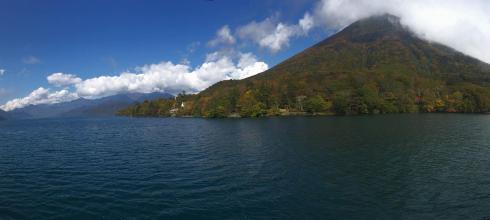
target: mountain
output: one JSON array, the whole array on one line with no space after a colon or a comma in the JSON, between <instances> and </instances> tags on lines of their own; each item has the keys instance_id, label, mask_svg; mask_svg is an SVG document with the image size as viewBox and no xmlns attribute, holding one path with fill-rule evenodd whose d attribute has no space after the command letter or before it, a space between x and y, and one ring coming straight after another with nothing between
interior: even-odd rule
<instances>
[{"instance_id":1,"label":"mountain","mask_svg":"<svg viewBox=\"0 0 490 220\"><path fill-rule=\"evenodd\" d=\"M9 119L10 117L10 115L6 112L2 110L0 110L0 121Z\"/></svg>"},{"instance_id":2,"label":"mountain","mask_svg":"<svg viewBox=\"0 0 490 220\"><path fill-rule=\"evenodd\" d=\"M371 17L355 22L336 34L292 57L267 71L246 79L222 81L194 96L182 96L177 99L187 104L178 110L178 114L211 117L237 116L248 117L271 115L306 114L331 114L344 115L415 112L490 112L490 65L445 46L427 41L418 37L402 25L397 17L389 15ZM118 112L122 115L169 115L157 106L176 106L173 100L160 100L130 107Z\"/></svg>"},{"instance_id":3,"label":"mountain","mask_svg":"<svg viewBox=\"0 0 490 220\"><path fill-rule=\"evenodd\" d=\"M8 112L9 116L16 119L35 118L71 117L90 117L113 116L119 109L147 100L152 100L160 98L170 98L174 96L166 93L151 93L147 94L141 93L130 93L128 94L122 94L91 100L82 98L69 102L53 104L32 105L24 108L18 109Z\"/></svg>"},{"instance_id":4,"label":"mountain","mask_svg":"<svg viewBox=\"0 0 490 220\"><path fill-rule=\"evenodd\" d=\"M132 93L128 94L121 94L103 98L95 100L91 100L90 104L86 105L65 112L60 116L67 117L90 117L111 116L115 115L118 110L122 108L127 107L136 103L143 102L146 100L153 100L163 98L170 98L174 97L170 94L164 93L151 93L147 94L139 93Z\"/></svg>"}]
</instances>

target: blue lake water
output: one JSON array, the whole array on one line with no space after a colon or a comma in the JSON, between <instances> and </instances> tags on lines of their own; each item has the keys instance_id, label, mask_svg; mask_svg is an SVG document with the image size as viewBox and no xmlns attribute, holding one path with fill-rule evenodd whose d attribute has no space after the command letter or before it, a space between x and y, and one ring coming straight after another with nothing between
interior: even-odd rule
<instances>
[{"instance_id":1,"label":"blue lake water","mask_svg":"<svg viewBox=\"0 0 490 220\"><path fill-rule=\"evenodd\" d=\"M490 218L490 115L425 114L360 117L306 117L216 120L172 118L163 119L133 118L62 119L7 121L0 122L0 219L486 219Z\"/></svg>"}]
</instances>

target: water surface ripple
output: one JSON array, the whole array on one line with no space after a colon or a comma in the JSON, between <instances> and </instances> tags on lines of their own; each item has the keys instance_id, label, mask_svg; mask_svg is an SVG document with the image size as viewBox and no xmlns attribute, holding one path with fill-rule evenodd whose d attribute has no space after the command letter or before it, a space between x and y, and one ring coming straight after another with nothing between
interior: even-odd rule
<instances>
[{"instance_id":1,"label":"water surface ripple","mask_svg":"<svg viewBox=\"0 0 490 220\"><path fill-rule=\"evenodd\" d=\"M172 118L164 119L105 118L99 119L57 119L10 121L0 122L0 219L238 219L490 219L490 115L416 114L363 117L274 118L264 119L217 120Z\"/></svg>"}]
</instances>

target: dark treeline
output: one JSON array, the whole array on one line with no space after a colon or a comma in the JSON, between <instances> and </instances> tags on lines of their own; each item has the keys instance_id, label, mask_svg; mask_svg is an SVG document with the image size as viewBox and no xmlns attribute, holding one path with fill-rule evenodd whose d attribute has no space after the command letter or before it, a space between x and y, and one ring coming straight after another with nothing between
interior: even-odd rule
<instances>
[{"instance_id":1,"label":"dark treeline","mask_svg":"<svg viewBox=\"0 0 490 220\"><path fill-rule=\"evenodd\" d=\"M373 73L367 74L358 73L354 74L345 74L340 79L338 74L325 75L321 78L316 75L310 75L302 80L292 80L285 83L274 81L268 81L240 83L236 81L225 81L217 84L202 94L194 95L180 94L174 99L162 99L143 102L120 111L118 115L163 117L169 116L224 117L255 117L302 114L329 115L348 115L427 112L446 112L483 113L490 112L490 89L484 86L464 82L448 85L443 81L418 76L401 74L382 75Z\"/></svg>"}]
</instances>

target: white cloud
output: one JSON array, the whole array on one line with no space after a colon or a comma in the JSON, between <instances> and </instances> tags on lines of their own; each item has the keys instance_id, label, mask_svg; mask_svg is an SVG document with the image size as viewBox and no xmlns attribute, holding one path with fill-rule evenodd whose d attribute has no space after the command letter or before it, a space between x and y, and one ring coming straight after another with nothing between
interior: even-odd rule
<instances>
[{"instance_id":1,"label":"white cloud","mask_svg":"<svg viewBox=\"0 0 490 220\"><path fill-rule=\"evenodd\" d=\"M305 34L307 34L315 25L314 18L308 13L306 13L303 18L299 20L299 26L304 33Z\"/></svg>"},{"instance_id":2,"label":"white cloud","mask_svg":"<svg viewBox=\"0 0 490 220\"><path fill-rule=\"evenodd\" d=\"M244 53L246 54L241 54L239 61L237 65L237 70L236 75L231 76L231 79L242 79L250 77L259 73L263 72L268 69L268 65L266 63L262 62L257 62L256 58L253 54L249 53Z\"/></svg>"},{"instance_id":3,"label":"white cloud","mask_svg":"<svg viewBox=\"0 0 490 220\"><path fill-rule=\"evenodd\" d=\"M234 37L232 35L230 29L227 25L225 25L217 31L216 36L214 39L208 42L208 45L213 47L221 44L225 44L230 45L235 43L236 41Z\"/></svg>"},{"instance_id":4,"label":"white cloud","mask_svg":"<svg viewBox=\"0 0 490 220\"><path fill-rule=\"evenodd\" d=\"M67 90L63 90L52 92L48 89L41 87L31 92L28 96L22 98L14 99L4 104L0 108L5 111L9 111L13 110L17 108L22 108L31 105L48 104L52 104L70 101L74 100L79 98L77 94L70 92Z\"/></svg>"},{"instance_id":5,"label":"white cloud","mask_svg":"<svg viewBox=\"0 0 490 220\"><path fill-rule=\"evenodd\" d=\"M48 89L41 87L35 90L25 97L12 100L1 106L0 108L6 111L10 111L17 108L22 108L30 105L51 104L75 100L81 97L86 98L97 98L116 94L137 92L141 93L158 92L167 92L175 94L184 90L191 92L198 92L221 80L236 79L241 79L255 75L268 69L268 65L260 61L251 53L244 53L224 50L224 51L211 53L207 55L204 63L194 69L188 64L175 64L171 62L163 62L156 64L145 65L137 68L131 72L128 71L116 76L100 76L83 80L71 74L55 73L47 77L48 82L56 86L73 86L74 91L70 88L52 92Z\"/></svg>"},{"instance_id":6,"label":"white cloud","mask_svg":"<svg viewBox=\"0 0 490 220\"><path fill-rule=\"evenodd\" d=\"M289 42L292 37L305 36L314 26L314 21L312 16L308 13L306 13L303 18L299 20L298 24L290 25L278 22L275 16L267 18L263 21L259 22L254 21L244 26L238 28L237 32L240 38L248 40L251 40L259 45L260 47L268 49L273 53L275 53L289 46Z\"/></svg>"},{"instance_id":7,"label":"white cloud","mask_svg":"<svg viewBox=\"0 0 490 220\"><path fill-rule=\"evenodd\" d=\"M27 56L29 57L24 57L22 60L24 64L27 64L32 65L41 63L41 60L38 58L34 56Z\"/></svg>"},{"instance_id":8,"label":"white cloud","mask_svg":"<svg viewBox=\"0 0 490 220\"><path fill-rule=\"evenodd\" d=\"M48 82L53 85L58 86L67 86L79 83L83 80L75 75L60 73L53 73L47 77Z\"/></svg>"},{"instance_id":9,"label":"white cloud","mask_svg":"<svg viewBox=\"0 0 490 220\"><path fill-rule=\"evenodd\" d=\"M0 76L3 76L5 74L6 70L4 69L0 69Z\"/></svg>"},{"instance_id":10,"label":"white cloud","mask_svg":"<svg viewBox=\"0 0 490 220\"><path fill-rule=\"evenodd\" d=\"M137 68L135 72L124 72L117 76L101 76L85 80L75 85L77 94L82 97L93 98L128 92L140 92L144 93L160 91L163 92L176 93L185 90L189 92L198 92L221 80L234 79L240 79L251 76L264 71L268 69L268 64L259 61L250 53L237 53L238 64L234 62L235 58L221 53L216 52L208 55L205 62L201 65L194 69L188 65L184 64L175 64L171 62L163 62L156 64L147 65Z\"/></svg>"},{"instance_id":11,"label":"white cloud","mask_svg":"<svg viewBox=\"0 0 490 220\"><path fill-rule=\"evenodd\" d=\"M400 17L402 24L408 27L420 36L428 40L438 42L454 48L462 52L480 59L490 64L490 1L486 0L414 0L407 1L403 0L321 0L316 10L316 21L323 24L332 29L338 29L344 27L357 20L374 15L378 15L388 13Z\"/></svg>"}]
</instances>

